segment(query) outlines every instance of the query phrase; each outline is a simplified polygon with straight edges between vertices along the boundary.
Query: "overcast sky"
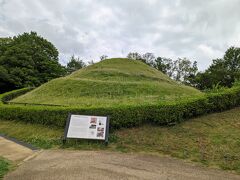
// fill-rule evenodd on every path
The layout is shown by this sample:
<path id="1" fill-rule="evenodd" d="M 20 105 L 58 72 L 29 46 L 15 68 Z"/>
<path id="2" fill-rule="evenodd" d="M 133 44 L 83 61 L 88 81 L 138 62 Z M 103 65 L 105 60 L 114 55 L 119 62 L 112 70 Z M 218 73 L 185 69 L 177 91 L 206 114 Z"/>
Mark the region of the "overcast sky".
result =
<path id="1" fill-rule="evenodd" d="M 59 51 L 61 63 L 65 64 L 68 60 L 70 55 L 74 54 L 84 59 L 98 61 L 100 56 L 104 54 L 110 57 L 125 57 L 130 52 L 136 51 L 140 53 L 151 52 L 158 56 L 173 58 L 184 57 L 197 61 L 201 70 L 206 69 L 213 58 L 222 57 L 226 49 L 230 46 L 240 46 L 240 0 L 137 0 L 32 0 L 0 0 L 0 37 L 11 36 L 24 32 L 35 31 L 53 43 Z"/>

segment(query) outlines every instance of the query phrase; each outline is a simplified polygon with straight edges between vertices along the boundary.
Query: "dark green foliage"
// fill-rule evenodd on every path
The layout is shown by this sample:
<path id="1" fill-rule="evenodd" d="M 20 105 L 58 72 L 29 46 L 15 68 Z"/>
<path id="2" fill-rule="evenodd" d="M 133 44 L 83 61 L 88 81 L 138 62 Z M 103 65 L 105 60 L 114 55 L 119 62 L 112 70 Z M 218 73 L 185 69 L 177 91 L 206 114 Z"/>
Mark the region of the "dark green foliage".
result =
<path id="1" fill-rule="evenodd" d="M 71 58 L 67 65 L 67 71 L 69 74 L 84 67 L 86 67 L 86 64 L 82 61 L 84 60 L 80 60 L 80 58 L 76 58 L 73 54 L 73 56 L 71 56 Z"/>
<path id="2" fill-rule="evenodd" d="M 195 61 L 192 63 L 189 59 L 183 58 L 178 58 L 177 60 L 173 61 L 173 79 L 176 79 L 174 80 L 179 81 L 185 84 L 191 85 L 191 79 L 194 78 L 198 70 L 197 66 L 197 62 Z"/>
<path id="3" fill-rule="evenodd" d="M 64 127 L 66 119 L 69 113 L 84 114 L 89 115 L 87 114 L 98 115 L 110 115 L 111 119 L 111 127 L 115 129 L 115 128 L 126 127 L 130 127 L 142 124 L 144 119 L 142 118 L 146 112 L 141 108 L 129 108 L 125 107 L 121 108 L 89 108 L 84 109 L 72 108 L 52 107 L 42 106 L 43 107 L 33 106 L 25 106 L 9 105 L 5 105 L 0 107 L 0 118 L 3 119 L 11 120 L 13 119 L 23 121 L 30 123 L 35 123 L 47 125 L 52 125 L 58 127 Z"/>
<path id="4" fill-rule="evenodd" d="M 157 57 L 155 60 L 154 66 L 153 67 L 167 75 L 172 78 L 173 76 L 173 64 L 174 66 L 172 59 L 168 58 L 161 57 Z"/>
<path id="5" fill-rule="evenodd" d="M 193 99 L 188 99 L 179 101 L 176 103 L 161 104 L 155 105 L 131 106 L 110 107 L 98 108 L 88 108 L 60 107 L 38 106 L 33 106 L 25 105 L 27 106 L 15 105 L 0 105 L 0 119 L 11 120 L 16 120 L 23 121 L 31 123 L 37 123 L 52 126 L 60 127 L 64 127 L 66 119 L 69 113 L 83 114 L 90 115 L 110 115 L 110 124 L 112 129 L 124 127 L 130 127 L 137 126 L 141 125 L 145 123 L 153 123 L 161 125 L 170 125 L 175 124 L 187 119 L 208 113 L 221 111 L 235 107 L 240 104 L 240 87 L 232 87 L 234 88 L 223 90 L 222 92 L 214 93 L 210 93 L 204 97 L 200 97 Z M 2 99 L 6 98 L 6 96 L 11 97 L 15 97 L 15 95 L 10 96 L 7 92 L 7 94 L 2 96 Z M 13 92 L 16 94 L 16 91 Z"/>
<path id="6" fill-rule="evenodd" d="M 197 75 L 192 84 L 199 89 L 210 89 L 216 86 L 231 87 L 235 81 L 235 80 L 239 80 L 240 76 L 240 48 L 236 47 L 230 47 L 225 53 L 224 57 L 220 59 L 214 59 L 211 65 L 205 72 L 199 73 Z"/>
<path id="7" fill-rule="evenodd" d="M 0 93 L 14 89 L 31 86 L 37 86 L 54 78 L 59 77 L 65 74 L 65 70 L 58 62 L 58 52 L 54 45 L 49 42 L 45 39 L 39 36 L 34 32 L 29 33 L 25 33 L 21 35 L 16 36 L 12 38 L 0 38 Z"/>

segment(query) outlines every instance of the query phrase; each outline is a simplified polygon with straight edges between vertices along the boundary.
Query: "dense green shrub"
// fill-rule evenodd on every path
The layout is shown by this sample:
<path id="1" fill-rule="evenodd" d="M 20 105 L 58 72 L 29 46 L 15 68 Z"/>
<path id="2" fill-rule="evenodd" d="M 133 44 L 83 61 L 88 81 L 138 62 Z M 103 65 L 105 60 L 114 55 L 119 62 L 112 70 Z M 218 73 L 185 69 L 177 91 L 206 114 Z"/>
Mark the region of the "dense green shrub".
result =
<path id="1" fill-rule="evenodd" d="M 38 106 L 34 106 L 8 105 L 0 106 L 0 119 L 11 120 L 18 120 L 27 122 L 32 123 L 38 123 L 46 125 L 51 125 L 59 127 L 64 127 L 66 119 L 69 113 L 93 115 L 109 115 L 111 118 L 111 127 L 116 128 L 125 127 L 129 127 L 138 125 L 142 124 L 144 119 L 145 115 L 144 116 L 145 111 L 139 107 L 131 107 L 109 108 L 89 108 L 83 109 L 64 107 L 58 107 Z"/>
<path id="2" fill-rule="evenodd" d="M 39 106 L 26 105 L 26 106 L 14 104 L 10 105 L 0 104 L 0 119 L 9 120 L 17 120 L 32 123 L 37 123 L 51 126 L 64 127 L 67 117 L 69 113 L 77 114 L 96 115 L 110 115 L 110 125 L 112 129 L 126 127 L 138 126 L 144 123 L 153 123 L 161 125 L 168 125 L 177 123 L 187 119 L 208 113 L 222 111 L 240 105 L 240 87 L 233 87 L 233 88 L 224 90 L 216 93 L 210 93 L 203 97 L 198 97 L 194 99 L 187 99 L 174 103 L 153 105 L 135 106 L 105 107 L 107 108 L 83 108 L 65 107 Z M 27 89 L 20 91 L 22 90 L 15 91 L 1 95 L 2 100 L 9 100 L 16 96 L 16 94 L 22 94 Z"/>
<path id="3" fill-rule="evenodd" d="M 5 93 L 0 95 L 1 101 L 1 103 L 7 104 L 9 101 L 15 98 L 28 92 L 34 89 L 35 88 L 21 88 L 23 89 L 19 89 L 8 92 Z"/>
<path id="4" fill-rule="evenodd" d="M 221 92 L 216 93 L 212 93 L 208 94 L 208 98 L 210 105 L 211 103 L 211 108 L 212 112 L 218 111 L 222 111 L 240 105 L 240 87 L 232 87 L 234 88 L 227 89 Z"/>

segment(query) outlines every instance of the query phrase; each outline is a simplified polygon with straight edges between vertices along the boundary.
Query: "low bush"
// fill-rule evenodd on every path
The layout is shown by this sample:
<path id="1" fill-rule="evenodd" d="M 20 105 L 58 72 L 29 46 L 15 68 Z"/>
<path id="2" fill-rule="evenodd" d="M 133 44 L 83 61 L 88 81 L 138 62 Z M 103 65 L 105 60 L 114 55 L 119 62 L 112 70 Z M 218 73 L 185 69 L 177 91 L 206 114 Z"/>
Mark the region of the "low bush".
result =
<path id="1" fill-rule="evenodd" d="M 21 105 L 13 104 L 9 105 L 3 104 L 0 105 L 0 119 L 9 120 L 15 120 L 24 121 L 30 123 L 37 123 L 50 126 L 64 127 L 67 117 L 69 113 L 77 114 L 96 115 L 110 115 L 110 125 L 111 129 L 136 126 L 146 123 L 153 123 L 161 125 L 169 125 L 181 122 L 182 121 L 194 117 L 208 113 L 226 110 L 239 105 L 240 103 L 240 87 L 233 87 L 233 88 L 224 90 L 220 92 L 206 94 L 205 96 L 197 97 L 194 99 L 188 99 L 173 103 L 153 105 L 109 107 L 99 108 L 86 108 L 64 107 L 42 106 Z M 0 97 L 5 103 L 18 95 L 22 94 L 30 89 L 23 89 L 3 94 Z"/>
<path id="2" fill-rule="evenodd" d="M 23 89 L 19 89 L 8 92 L 5 93 L 0 95 L 1 101 L 0 103 L 8 104 L 9 101 L 15 98 L 28 92 L 34 89 L 35 88 L 21 88 Z"/>

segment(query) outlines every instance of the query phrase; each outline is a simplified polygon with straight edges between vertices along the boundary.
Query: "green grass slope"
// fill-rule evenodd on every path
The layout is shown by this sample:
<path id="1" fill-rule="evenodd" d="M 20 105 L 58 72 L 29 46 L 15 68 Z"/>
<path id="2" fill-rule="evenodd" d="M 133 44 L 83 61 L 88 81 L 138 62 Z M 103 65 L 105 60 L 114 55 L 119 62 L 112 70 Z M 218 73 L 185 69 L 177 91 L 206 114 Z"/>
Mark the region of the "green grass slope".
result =
<path id="1" fill-rule="evenodd" d="M 4 175 L 10 170 L 10 165 L 9 161 L 8 161 L 0 156 L 0 180 L 3 179 Z"/>
<path id="2" fill-rule="evenodd" d="M 61 78 L 55 79 L 24 95 L 23 95 L 11 101 L 15 102 L 26 103 L 49 104 L 83 107 L 101 107 L 127 105 L 152 104 L 156 103 L 174 101 L 180 98 L 194 97 L 202 94 L 201 92 L 193 88 L 179 84 L 168 77 L 159 71 L 141 62 L 122 58 L 116 58 L 114 59 L 108 59 L 87 67 L 75 72 L 68 76 Z"/>

